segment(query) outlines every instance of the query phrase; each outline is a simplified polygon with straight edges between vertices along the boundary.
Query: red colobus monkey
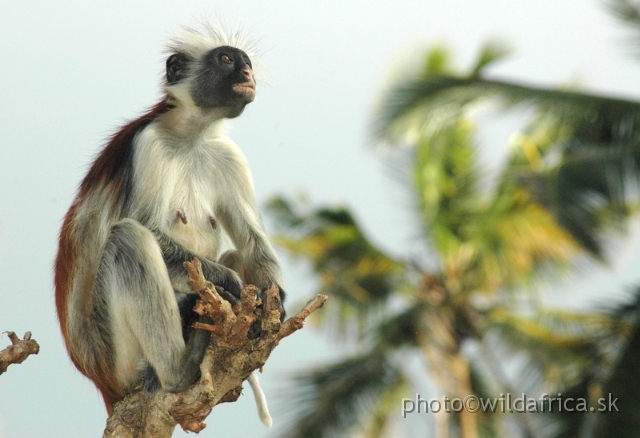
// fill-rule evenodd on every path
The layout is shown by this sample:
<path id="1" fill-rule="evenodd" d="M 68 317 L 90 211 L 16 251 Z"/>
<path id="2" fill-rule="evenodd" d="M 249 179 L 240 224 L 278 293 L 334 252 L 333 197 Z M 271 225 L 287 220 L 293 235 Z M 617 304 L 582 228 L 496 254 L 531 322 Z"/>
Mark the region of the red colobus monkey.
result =
<path id="1" fill-rule="evenodd" d="M 63 222 L 55 266 L 56 307 L 67 349 L 75 366 L 98 386 L 110 414 L 114 405 L 143 380 L 145 389 L 179 392 L 196 381 L 210 334 L 189 328 L 195 320 L 204 320 L 191 310 L 199 296 L 189 290 L 187 273 L 182 265 L 196 256 L 202 261 L 205 277 L 225 290 L 224 295 L 229 301 L 237 302 L 244 283 L 257 285 L 261 291 L 273 284 L 282 285 L 280 263 L 265 234 L 256 204 L 252 180 L 246 158 L 238 147 L 225 136 L 223 119 L 237 117 L 254 98 L 256 85 L 248 52 L 225 35 L 205 25 L 202 31 L 187 29 L 169 42 L 163 99 L 145 115 L 129 123 L 113 136 L 91 166 Z M 236 249 L 220 256 L 223 233 L 229 237 Z M 258 398 L 262 395 L 253 375 L 248 378 Z M 268 414 L 264 405 L 260 415 L 266 423 Z M 240 266 L 240 274 L 230 268 Z"/>

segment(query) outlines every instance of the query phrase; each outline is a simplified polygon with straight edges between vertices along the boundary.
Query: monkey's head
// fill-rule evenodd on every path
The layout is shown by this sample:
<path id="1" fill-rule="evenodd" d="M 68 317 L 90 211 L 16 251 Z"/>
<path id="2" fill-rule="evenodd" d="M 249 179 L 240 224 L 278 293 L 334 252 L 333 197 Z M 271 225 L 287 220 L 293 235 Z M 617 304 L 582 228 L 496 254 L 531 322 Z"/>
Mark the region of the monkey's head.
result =
<path id="1" fill-rule="evenodd" d="M 256 82 L 250 57 L 245 50 L 233 46 L 230 38 L 206 26 L 205 32 L 188 31 L 175 38 L 169 49 L 172 53 L 166 61 L 166 80 L 168 93 L 179 100 L 189 99 L 196 106 L 202 109 L 219 109 L 224 118 L 233 118 L 239 116 L 243 111 L 246 105 L 254 100 L 256 92 Z"/>

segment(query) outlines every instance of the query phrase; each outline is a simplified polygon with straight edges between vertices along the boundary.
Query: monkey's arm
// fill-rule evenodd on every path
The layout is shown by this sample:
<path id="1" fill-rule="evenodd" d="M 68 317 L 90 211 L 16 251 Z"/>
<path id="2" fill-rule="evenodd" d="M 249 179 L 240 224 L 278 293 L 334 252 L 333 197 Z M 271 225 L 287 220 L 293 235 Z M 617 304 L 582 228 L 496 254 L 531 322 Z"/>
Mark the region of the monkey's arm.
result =
<path id="1" fill-rule="evenodd" d="M 235 246 L 242 260 L 246 277 L 246 283 L 253 284 L 262 290 L 266 290 L 273 282 L 280 288 L 283 296 L 282 286 L 282 270 L 274 249 L 270 243 L 266 234 L 258 211 L 250 175 L 247 170 L 234 173 L 235 177 L 233 182 L 236 188 L 231 192 L 240 195 L 233 199 L 229 199 L 219 205 L 216 210 L 216 214 Z"/>
<path id="2" fill-rule="evenodd" d="M 190 288 L 187 283 L 189 279 L 183 263 L 187 261 L 191 261 L 196 257 L 201 260 L 203 272 L 206 278 L 217 286 L 221 287 L 233 295 L 234 297 L 239 298 L 243 287 L 242 281 L 237 273 L 227 267 L 196 254 L 189 251 L 165 234 L 159 231 L 155 230 L 153 232 L 160 246 L 163 258 L 167 268 L 174 290 L 185 293 L 190 293 Z"/>

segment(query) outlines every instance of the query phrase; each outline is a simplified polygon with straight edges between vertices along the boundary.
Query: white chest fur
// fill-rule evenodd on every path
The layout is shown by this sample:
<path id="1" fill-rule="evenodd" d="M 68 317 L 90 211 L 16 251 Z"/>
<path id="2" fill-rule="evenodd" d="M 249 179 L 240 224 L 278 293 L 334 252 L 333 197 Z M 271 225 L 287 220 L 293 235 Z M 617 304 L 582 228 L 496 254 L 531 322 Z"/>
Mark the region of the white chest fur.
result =
<path id="1" fill-rule="evenodd" d="M 161 129 L 152 124 L 142 131 L 136 141 L 134 156 L 135 185 L 132 206 L 132 216 L 167 234 L 187 249 L 196 254 L 215 260 L 220 252 L 223 239 L 223 229 L 216 217 L 216 211 L 225 200 L 226 189 L 230 183 L 225 176 L 232 174 L 232 168 L 245 160 L 243 154 L 236 145 L 224 137 L 212 135 L 202 135 L 195 141 L 181 141 L 164 137 Z"/>

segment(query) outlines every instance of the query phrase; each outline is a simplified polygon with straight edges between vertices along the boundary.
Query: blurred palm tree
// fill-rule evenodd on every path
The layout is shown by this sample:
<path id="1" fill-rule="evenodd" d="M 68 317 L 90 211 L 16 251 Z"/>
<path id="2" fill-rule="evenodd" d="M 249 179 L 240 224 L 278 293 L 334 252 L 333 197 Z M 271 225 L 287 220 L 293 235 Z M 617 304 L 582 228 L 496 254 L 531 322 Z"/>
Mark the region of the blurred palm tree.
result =
<path id="1" fill-rule="evenodd" d="M 565 90 L 545 89 L 485 77 L 486 67 L 508 53 L 504 48 L 491 43 L 482 50 L 470 73 L 461 76 L 450 69 L 447 50 L 436 48 L 427 53 L 422 70 L 410 80 L 391 86 L 384 95 L 374 122 L 375 135 L 393 155 L 392 166 L 415 201 L 415 212 L 426 254 L 437 254 L 437 264 L 393 256 L 376 247 L 365 235 L 348 208 L 312 207 L 303 201 L 278 197 L 271 202 L 270 210 L 284 230 L 277 242 L 293 255 L 309 261 L 319 280 L 319 292 L 332 296 L 317 323 L 339 337 L 358 340 L 358 352 L 344 360 L 299 375 L 293 396 L 292 424 L 287 436 L 314 437 L 355 435 L 379 438 L 397 426 L 402 397 L 416 399 L 405 364 L 411 356 L 420 356 L 441 393 L 450 400 L 468 396 L 495 397 L 501 393 L 561 392 L 566 396 L 583 397 L 593 403 L 607 391 L 616 390 L 628 410 L 617 416 L 557 413 L 553 415 L 514 414 L 497 411 L 471 413 L 466 410 L 435 415 L 434 435 L 438 437 L 518 436 L 634 436 L 639 427 L 640 388 L 625 384 L 640 362 L 638 318 L 640 302 L 604 312 L 579 313 L 546 309 L 529 298 L 541 278 L 570 267 L 576 256 L 585 254 L 604 259 L 603 231 L 620 228 L 633 209 L 633 188 L 638 187 L 640 156 L 640 102 Z M 533 110 L 533 116 L 522 131 L 513 136 L 506 163 L 496 183 L 488 189 L 479 167 L 472 114 L 488 101 L 501 103 L 505 109 L 527 106 Z M 626 0 L 616 0 L 616 11 L 632 22 L 638 9 Z"/>

